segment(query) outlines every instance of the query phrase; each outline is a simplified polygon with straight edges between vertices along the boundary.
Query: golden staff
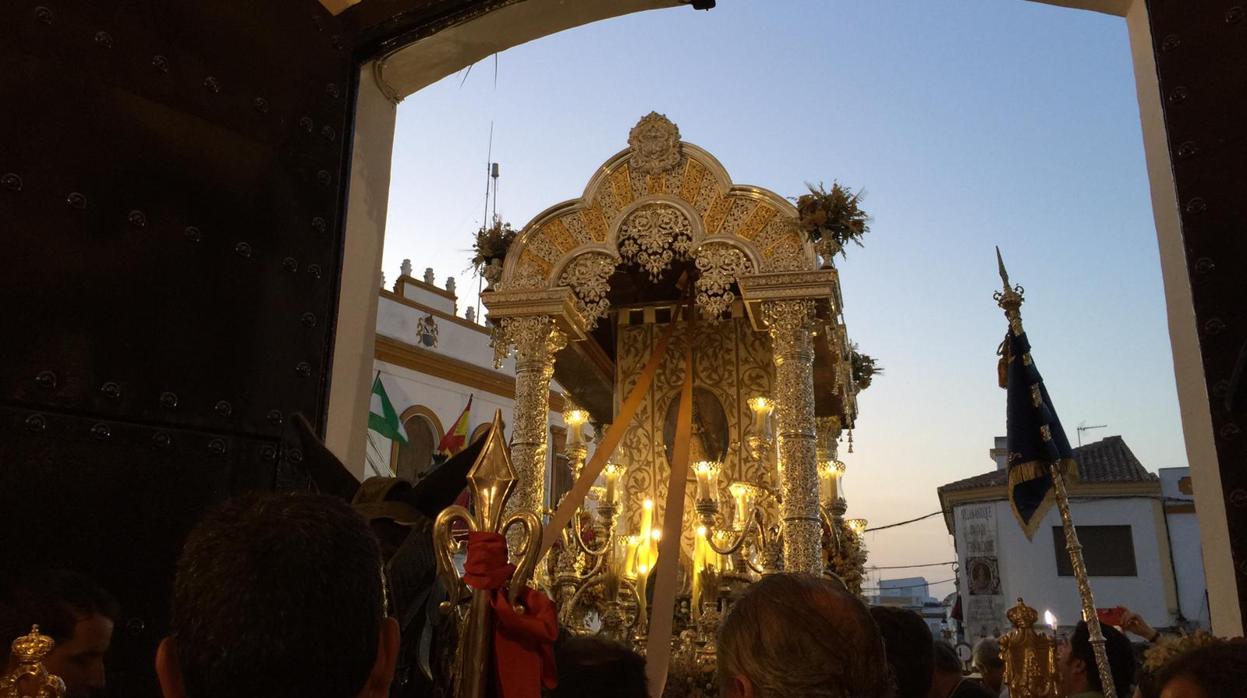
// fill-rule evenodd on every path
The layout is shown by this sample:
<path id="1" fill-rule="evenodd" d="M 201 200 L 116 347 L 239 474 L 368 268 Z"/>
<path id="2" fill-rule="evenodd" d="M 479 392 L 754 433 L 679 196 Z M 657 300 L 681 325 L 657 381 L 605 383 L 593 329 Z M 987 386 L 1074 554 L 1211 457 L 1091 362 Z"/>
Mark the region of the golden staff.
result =
<path id="1" fill-rule="evenodd" d="M 433 527 L 434 547 L 438 570 L 450 599 L 440 606 L 445 613 L 458 608 L 460 615 L 460 647 L 454 669 L 455 695 L 459 698 L 485 698 L 489 683 L 492 650 L 493 618 L 491 614 L 492 590 L 472 589 L 470 593 L 454 563 L 454 555 L 463 549 L 451 536 L 451 525 L 454 520 L 462 520 L 470 531 L 505 533 L 513 525 L 520 524 L 524 528 L 523 548 L 513 555 L 520 560 L 507 587 L 508 601 L 519 613 L 523 610 L 517 603 L 517 596 L 526 584 L 537 564 L 540 551 L 541 523 L 535 512 L 520 511 L 503 520 L 502 515 L 517 479 L 502 432 L 502 419 L 500 409 L 495 415 L 484 446 L 467 475 L 468 485 L 476 511 L 475 516 L 462 506 L 452 505 L 438 515 Z M 465 616 L 460 606 L 471 599 Z"/>
<path id="2" fill-rule="evenodd" d="M 1117 698 L 1111 670 L 1105 648 L 1106 642 L 1100 625 L 1080 543 L 1071 517 L 1063 467 L 1058 459 L 1048 465 L 1055 492 L 1055 498 L 1062 521 L 1066 544 L 1081 600 L 1083 617 L 1088 626 L 1089 636 L 1101 681 L 1103 695 L 1107 698 Z M 996 252 L 999 270 L 1004 290 L 995 294 L 995 300 L 1004 311 L 1014 335 L 1019 337 L 1023 332 L 1020 311 L 1024 290 L 1021 286 L 1011 286 L 998 246 Z"/>

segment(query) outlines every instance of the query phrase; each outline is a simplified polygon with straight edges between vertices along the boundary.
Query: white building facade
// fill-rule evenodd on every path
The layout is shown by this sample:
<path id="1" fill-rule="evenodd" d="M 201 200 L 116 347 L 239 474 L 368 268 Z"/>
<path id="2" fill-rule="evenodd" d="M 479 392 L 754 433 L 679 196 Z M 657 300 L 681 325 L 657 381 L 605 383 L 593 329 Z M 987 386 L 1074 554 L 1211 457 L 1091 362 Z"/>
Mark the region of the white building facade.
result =
<path id="1" fill-rule="evenodd" d="M 1172 481 L 1174 493 L 1187 468 L 1167 469 L 1164 479 L 1146 471 L 1121 438 L 1115 436 L 1075 449 L 1080 478 L 1070 481 L 1071 515 L 1077 527 L 1098 608 L 1127 607 L 1158 628 L 1196 625 L 1207 629 L 1209 623 L 1200 555 L 1199 533 L 1191 499 L 1169 501 L 1163 482 Z M 1067 553 L 1061 519 L 1057 507 L 1050 508 L 1030 541 L 1013 515 L 1008 499 L 1003 438 L 991 453 L 998 459 L 998 470 L 942 486 L 938 491 L 949 530 L 954 536 L 959 565 L 958 588 L 961 598 L 961 620 L 966 642 L 997 636 L 1010 629 L 1005 613 L 1020 598 L 1035 609 L 1054 613 L 1061 628 L 1069 629 L 1081 619 L 1081 603 Z"/>
<path id="2" fill-rule="evenodd" d="M 379 294 L 374 375 L 378 375 L 407 433 L 409 445 L 403 446 L 369 429 L 366 462 L 359 465 L 362 476 L 393 475 L 411 480 L 418 479 L 431 464 L 439 442 L 455 423 L 472 398 L 469 420 L 469 442 L 489 426 L 497 410 L 501 410 L 508 439 L 513 418 L 515 386 L 514 358 L 507 358 L 501 368 L 494 368 L 494 355 L 488 327 L 470 320 L 473 308 L 460 308 L 453 278 L 443 288 L 435 284 L 432 269 L 426 269 L 423 280 L 410 276 L 410 265 L 405 260 L 401 274 L 391 290 L 381 289 Z M 562 412 L 566 403 L 557 384 L 551 386 L 549 421 L 551 425 L 548 458 L 558 464 L 564 435 Z"/>

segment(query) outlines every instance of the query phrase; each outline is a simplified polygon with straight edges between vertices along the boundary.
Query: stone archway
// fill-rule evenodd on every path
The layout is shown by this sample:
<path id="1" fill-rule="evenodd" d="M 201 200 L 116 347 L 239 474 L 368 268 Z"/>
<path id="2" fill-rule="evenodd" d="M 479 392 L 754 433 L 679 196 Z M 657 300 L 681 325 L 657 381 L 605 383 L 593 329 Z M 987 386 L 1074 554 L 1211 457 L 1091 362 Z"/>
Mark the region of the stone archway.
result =
<path id="1" fill-rule="evenodd" d="M 617 0 L 571 4 L 556 0 L 455 0 L 432 8 L 415 0 L 384 4 L 376 0 L 321 0 L 323 5 L 371 41 L 356 51 L 361 67 L 346 244 L 353 252 L 344 260 L 327 438 L 332 448 L 353 462 L 362 462 L 365 440 L 359 415 L 367 413 L 373 321 L 376 313 L 375 282 L 383 234 L 396 101 L 493 53 L 564 30 L 628 13 L 688 4 L 677 0 Z M 1228 526 L 1226 497 L 1237 480 L 1231 455 L 1220 455 L 1239 428 L 1224 414 L 1213 415 L 1218 399 L 1208 388 L 1233 362 L 1233 356 L 1201 348 L 1199 326 L 1215 313 L 1202 305 L 1229 302 L 1238 297 L 1216 285 L 1205 285 L 1198 310 L 1191 279 L 1207 272 L 1196 267 L 1204 258 L 1204 247 L 1189 247 L 1184 240 L 1171 154 L 1192 131 L 1170 137 L 1165 127 L 1157 60 L 1160 43 L 1193 31 L 1202 39 L 1214 39 L 1235 26 L 1219 18 L 1192 31 L 1185 21 L 1196 23 L 1195 14 L 1169 12 L 1153 18 L 1146 0 L 1027 0 L 1123 17 L 1129 33 L 1166 300 L 1184 439 L 1201 508 L 1201 534 L 1214 624 L 1222 633 L 1238 634 L 1242 626 L 1236 563 L 1247 555 L 1232 551 L 1230 529 L 1243 527 L 1241 515 Z M 1221 175 L 1191 181 L 1234 181 L 1223 173 L 1230 160 L 1204 157 L 1199 166 Z M 1170 87 L 1182 83 L 1171 74 L 1188 66 L 1204 66 L 1211 57 L 1168 63 Z M 1212 127 L 1217 119 L 1194 115 L 1187 107 L 1186 126 Z M 1232 91 L 1205 90 L 1202 99 L 1231 99 Z M 1209 240 L 1225 240 L 1223 235 L 1209 235 Z M 1198 114 L 1226 113 L 1204 109 Z"/>

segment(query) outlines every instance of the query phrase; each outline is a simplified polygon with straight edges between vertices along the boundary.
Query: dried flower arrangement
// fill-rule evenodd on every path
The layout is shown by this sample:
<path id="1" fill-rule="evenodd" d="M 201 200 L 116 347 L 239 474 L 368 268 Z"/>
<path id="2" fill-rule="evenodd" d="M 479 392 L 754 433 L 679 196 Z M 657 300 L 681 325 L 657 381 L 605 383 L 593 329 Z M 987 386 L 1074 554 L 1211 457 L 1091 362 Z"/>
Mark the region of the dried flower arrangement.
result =
<path id="1" fill-rule="evenodd" d="M 795 198 L 801 227 L 811 242 L 824 244 L 833 255 L 837 252 L 844 254 L 843 248 L 851 241 L 861 247 L 864 235 L 869 232 L 870 216 L 860 208 L 860 202 L 864 194 L 861 190 L 855 192 L 834 181 L 831 189 L 827 190 L 821 182 L 818 186 L 807 183 L 809 193 Z"/>

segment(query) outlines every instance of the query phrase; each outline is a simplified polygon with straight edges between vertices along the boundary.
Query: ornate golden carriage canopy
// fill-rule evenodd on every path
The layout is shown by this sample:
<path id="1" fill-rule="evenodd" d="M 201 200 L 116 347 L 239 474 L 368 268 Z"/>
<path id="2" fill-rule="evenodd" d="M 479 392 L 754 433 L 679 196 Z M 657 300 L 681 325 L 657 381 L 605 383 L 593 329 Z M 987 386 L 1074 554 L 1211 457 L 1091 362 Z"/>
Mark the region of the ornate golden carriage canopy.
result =
<path id="1" fill-rule="evenodd" d="M 796 207 L 779 195 L 758 187 L 734 184 L 721 164 L 705 150 L 680 140 L 678 128 L 662 114 L 650 113 L 630 131 L 628 148 L 606 161 L 591 178 L 581 197 L 550 207 L 524 226 L 502 261 L 485 270 L 490 286 L 484 295 L 499 360 L 515 350 L 518 394 L 511 453 L 520 476 L 513 506 L 538 512 L 554 504 L 546 496 L 547 433 L 545 391 L 554 376 L 599 425 L 611 424 L 666 324 L 688 318 L 685 308 L 694 307 L 698 320 L 694 340 L 695 441 L 722 470 L 718 485 L 726 501 L 730 482 L 749 483 L 775 491 L 774 522 L 785 531 L 786 568 L 820 570 L 819 464 L 832 461 L 840 429 L 853 427 L 856 406 L 838 277 L 829 250 L 816 250 L 800 227 Z M 667 488 L 675 399 L 684 380 L 684 368 L 676 360 L 664 362 L 613 458 L 624 466 L 624 527 L 630 531 L 642 526 L 644 499 L 662 503 Z M 762 413 L 748 406 L 758 396 L 774 401 L 778 438 L 758 449 L 758 431 L 769 430 L 770 409 Z M 693 550 L 691 517 L 685 517 L 686 554 Z M 686 338 L 678 333 L 668 352 L 680 352 Z M 689 492 L 685 510 L 694 510 L 696 496 Z"/>
<path id="2" fill-rule="evenodd" d="M 551 318 L 570 343 L 558 356 L 555 376 L 598 423 L 611 423 L 617 363 L 612 328 L 602 321 L 610 313 L 650 308 L 661 316 L 683 299 L 676 282 L 687 273 L 694 278 L 695 301 L 703 317 L 720 318 L 741 300 L 755 330 L 768 328 L 760 306 L 766 300 L 805 299 L 814 303 L 814 329 L 822 339 L 815 343 L 816 414 L 839 417 L 844 426 L 851 426 L 857 409 L 849 371 L 838 276 L 829 259 L 820 264 L 816 250 L 797 226 L 797 210 L 787 199 L 760 187 L 734 184 L 719 160 L 698 146 L 680 141 L 678 127 L 661 114 L 649 113 L 630 131 L 629 147 L 607 160 L 591 178 L 581 197 L 549 207 L 525 226 L 508 253 L 485 301 L 492 321 L 506 325 L 509 319 L 542 314 Z"/>

